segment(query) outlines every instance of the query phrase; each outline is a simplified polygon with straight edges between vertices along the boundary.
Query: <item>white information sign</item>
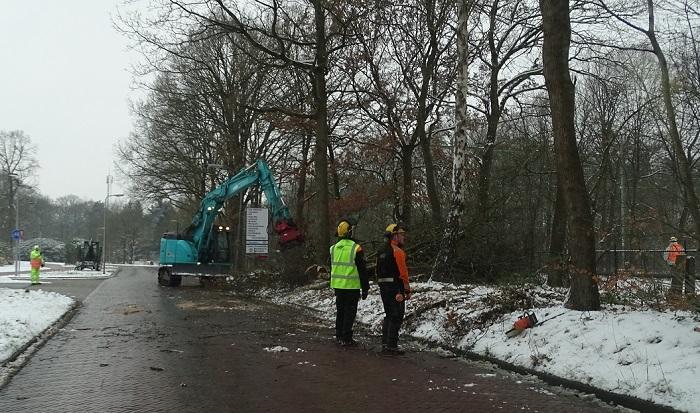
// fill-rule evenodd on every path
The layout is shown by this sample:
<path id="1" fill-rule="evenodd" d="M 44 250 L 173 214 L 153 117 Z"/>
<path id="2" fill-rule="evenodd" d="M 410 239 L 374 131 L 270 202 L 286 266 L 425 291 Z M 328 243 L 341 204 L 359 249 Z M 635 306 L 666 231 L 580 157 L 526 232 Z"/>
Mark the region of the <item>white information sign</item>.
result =
<path id="1" fill-rule="evenodd" d="M 268 254 L 268 234 L 267 230 L 269 217 L 267 208 L 246 208 L 246 254 Z"/>

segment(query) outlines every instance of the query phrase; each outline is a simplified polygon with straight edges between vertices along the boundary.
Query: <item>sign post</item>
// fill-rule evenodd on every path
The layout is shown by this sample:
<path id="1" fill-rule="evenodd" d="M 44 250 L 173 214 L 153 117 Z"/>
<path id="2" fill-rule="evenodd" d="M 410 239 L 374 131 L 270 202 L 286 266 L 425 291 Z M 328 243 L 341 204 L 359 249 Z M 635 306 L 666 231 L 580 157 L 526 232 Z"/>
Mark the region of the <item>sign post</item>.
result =
<path id="1" fill-rule="evenodd" d="M 246 254 L 268 254 L 268 234 L 267 230 L 268 224 L 268 208 L 246 208 Z"/>
<path id="2" fill-rule="evenodd" d="M 15 277 L 19 277 L 20 267 L 20 242 L 24 237 L 24 233 L 22 229 L 16 228 L 11 233 L 11 238 L 16 241 L 15 246 Z"/>

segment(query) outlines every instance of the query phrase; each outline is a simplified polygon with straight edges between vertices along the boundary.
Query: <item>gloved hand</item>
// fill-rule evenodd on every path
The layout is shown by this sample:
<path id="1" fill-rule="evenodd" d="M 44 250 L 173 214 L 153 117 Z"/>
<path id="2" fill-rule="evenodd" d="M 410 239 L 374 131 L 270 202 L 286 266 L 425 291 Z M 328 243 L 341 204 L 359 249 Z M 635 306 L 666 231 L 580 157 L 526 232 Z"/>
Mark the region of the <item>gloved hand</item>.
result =
<path id="1" fill-rule="evenodd" d="M 412 289 L 409 288 L 404 291 L 404 297 L 407 301 L 408 300 L 411 298 L 413 292 Z"/>
<path id="2" fill-rule="evenodd" d="M 368 295 L 368 291 L 367 290 L 363 290 L 361 294 L 362 301 L 366 299 Z"/>

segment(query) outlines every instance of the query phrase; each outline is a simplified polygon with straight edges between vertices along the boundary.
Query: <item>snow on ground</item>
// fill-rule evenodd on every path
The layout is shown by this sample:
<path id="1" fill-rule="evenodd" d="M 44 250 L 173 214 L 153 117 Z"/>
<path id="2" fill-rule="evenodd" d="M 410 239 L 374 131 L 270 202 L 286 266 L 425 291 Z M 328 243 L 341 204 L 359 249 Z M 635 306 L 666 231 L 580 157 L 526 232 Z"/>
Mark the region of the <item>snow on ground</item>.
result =
<path id="1" fill-rule="evenodd" d="M 565 290 L 539 287 L 526 287 L 522 290 L 474 286 L 462 286 L 433 282 L 411 283 L 416 292 L 407 303 L 406 319 L 402 332 L 434 343 L 473 352 L 617 393 L 628 395 L 691 412 L 700 412 L 700 393 L 697 386 L 700 375 L 700 332 L 695 332 L 693 327 L 700 326 L 700 313 L 688 311 L 661 311 L 618 305 L 605 305 L 602 311 L 584 312 L 567 310 L 562 306 Z M 317 309 L 322 317 L 333 320 L 335 315 L 334 296 L 329 288 L 314 290 L 301 288 L 286 294 L 262 294 L 281 303 L 292 303 Z M 377 289 L 374 285 L 368 299 L 360 302 L 357 321 L 367 324 L 374 333 L 380 334 L 383 309 Z M 513 338 L 506 338 L 505 333 L 523 312 L 522 308 L 532 309 L 542 324 L 527 330 Z"/>
<path id="2" fill-rule="evenodd" d="M 0 288 L 0 366 L 14 353 L 56 321 L 68 311 L 74 303 L 73 299 L 57 293 L 42 291 L 40 287 L 33 287 L 27 292 L 23 289 Z M 73 269 L 74 265 L 66 265 L 58 263 L 47 263 L 40 273 L 40 279 L 43 284 L 51 284 L 51 280 L 66 279 L 104 278 L 112 275 L 113 267 L 108 265 L 105 275 L 100 271 L 87 270 L 79 271 Z M 0 286 L 4 284 L 15 284 L 28 285 L 30 277 L 29 273 L 30 267 L 29 262 L 22 260 L 18 277 L 14 277 L 15 265 L 0 266 Z"/>
<path id="3" fill-rule="evenodd" d="M 11 355 L 55 322 L 73 305 L 73 299 L 56 293 L 39 290 L 31 290 L 27 292 L 21 289 L 0 288 L 0 366 L 4 363 Z"/>

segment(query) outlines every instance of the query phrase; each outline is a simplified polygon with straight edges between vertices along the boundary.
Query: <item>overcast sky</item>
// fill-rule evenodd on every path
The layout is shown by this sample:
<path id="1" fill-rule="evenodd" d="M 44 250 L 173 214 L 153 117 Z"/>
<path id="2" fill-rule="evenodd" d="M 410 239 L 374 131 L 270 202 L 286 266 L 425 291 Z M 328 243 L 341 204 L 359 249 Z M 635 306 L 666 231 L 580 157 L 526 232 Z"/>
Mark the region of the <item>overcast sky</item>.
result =
<path id="1" fill-rule="evenodd" d="M 115 14 L 119 0 L 0 0 L 0 131 L 23 130 L 38 148 L 37 158 L 39 166 L 35 180 L 41 193 L 52 198 L 73 194 L 85 199 L 102 200 L 106 195 L 106 175 L 114 171 L 115 145 L 129 134 L 131 127 L 128 101 L 134 94 L 131 90 L 130 59 L 134 60 L 136 55 L 127 53 L 127 40 L 113 28 L 111 16 Z M 115 180 L 111 193 L 123 192 L 123 185 Z"/>

